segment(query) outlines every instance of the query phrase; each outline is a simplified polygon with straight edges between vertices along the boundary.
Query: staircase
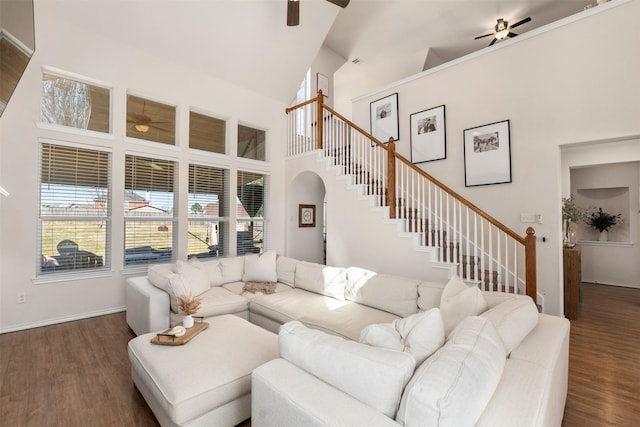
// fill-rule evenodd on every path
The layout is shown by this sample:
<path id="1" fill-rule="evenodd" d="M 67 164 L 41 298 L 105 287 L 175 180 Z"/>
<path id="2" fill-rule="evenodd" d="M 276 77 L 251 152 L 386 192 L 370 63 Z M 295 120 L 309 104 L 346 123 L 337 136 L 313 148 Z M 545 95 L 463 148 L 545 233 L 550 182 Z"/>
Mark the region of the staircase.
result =
<path id="1" fill-rule="evenodd" d="M 412 236 L 420 246 L 436 252 L 437 262 L 447 265 L 466 281 L 488 291 L 500 291 L 530 295 L 536 302 L 535 236 L 532 228 L 527 229 L 527 236 L 519 235 L 395 152 L 395 142 L 391 139 L 386 145 L 323 104 L 322 95 L 287 109 L 288 119 L 288 155 L 293 156 L 316 151 L 326 162 L 328 167 L 335 168 L 353 184 L 361 187 L 363 194 L 370 198 L 374 207 L 385 207 L 389 220 L 397 221 L 401 234 Z"/>

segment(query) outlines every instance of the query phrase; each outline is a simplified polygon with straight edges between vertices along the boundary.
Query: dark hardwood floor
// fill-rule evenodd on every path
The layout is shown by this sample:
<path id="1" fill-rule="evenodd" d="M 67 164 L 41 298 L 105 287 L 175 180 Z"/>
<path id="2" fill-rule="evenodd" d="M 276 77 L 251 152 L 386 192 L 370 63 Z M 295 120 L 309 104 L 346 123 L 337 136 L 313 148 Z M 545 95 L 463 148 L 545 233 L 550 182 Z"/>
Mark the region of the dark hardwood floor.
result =
<path id="1" fill-rule="evenodd" d="M 0 335 L 0 426 L 159 426 L 142 397 L 131 382 L 126 343 L 134 336 L 126 324 L 124 312 L 84 320 Z M 583 283 L 579 320 L 572 321 L 570 349 L 569 389 L 563 426 L 640 426 L 640 290 L 596 285 Z M 251 426 L 248 421 L 243 427 Z"/>

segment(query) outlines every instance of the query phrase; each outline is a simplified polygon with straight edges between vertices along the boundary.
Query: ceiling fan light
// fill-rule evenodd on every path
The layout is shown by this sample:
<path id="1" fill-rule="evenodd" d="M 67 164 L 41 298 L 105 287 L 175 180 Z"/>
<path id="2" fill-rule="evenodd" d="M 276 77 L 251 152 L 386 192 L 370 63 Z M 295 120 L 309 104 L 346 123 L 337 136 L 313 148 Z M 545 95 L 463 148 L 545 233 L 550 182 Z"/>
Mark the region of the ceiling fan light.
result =
<path id="1" fill-rule="evenodd" d="M 135 127 L 136 130 L 142 133 L 145 133 L 149 131 L 149 126 L 144 124 L 136 124 Z"/>
<path id="2" fill-rule="evenodd" d="M 506 29 L 499 31 L 495 34 L 495 38 L 499 40 L 503 40 L 507 37 L 509 33 L 509 29 L 507 27 Z"/>
<path id="3" fill-rule="evenodd" d="M 299 0 L 287 0 L 287 26 L 295 26 L 299 25 Z"/>

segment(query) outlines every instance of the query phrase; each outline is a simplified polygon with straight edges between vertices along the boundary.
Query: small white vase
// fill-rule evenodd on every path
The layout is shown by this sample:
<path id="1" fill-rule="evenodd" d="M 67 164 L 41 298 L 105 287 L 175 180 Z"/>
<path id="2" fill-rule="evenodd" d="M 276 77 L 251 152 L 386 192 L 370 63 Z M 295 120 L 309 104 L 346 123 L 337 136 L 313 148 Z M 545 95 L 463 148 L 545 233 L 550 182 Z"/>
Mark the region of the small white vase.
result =
<path id="1" fill-rule="evenodd" d="M 183 327 L 187 329 L 193 327 L 194 325 L 194 320 L 192 316 L 190 315 L 188 315 L 184 317 L 182 323 Z"/>
<path id="2" fill-rule="evenodd" d="M 601 230 L 599 236 L 599 241 L 605 242 L 608 241 L 608 231 L 606 230 Z"/>

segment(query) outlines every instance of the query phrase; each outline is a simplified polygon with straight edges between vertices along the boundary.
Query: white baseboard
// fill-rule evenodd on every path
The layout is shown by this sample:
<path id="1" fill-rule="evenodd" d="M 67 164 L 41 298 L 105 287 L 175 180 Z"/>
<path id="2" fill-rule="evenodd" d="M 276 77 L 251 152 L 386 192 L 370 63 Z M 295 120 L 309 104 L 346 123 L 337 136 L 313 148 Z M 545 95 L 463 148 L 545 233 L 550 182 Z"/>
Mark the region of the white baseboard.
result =
<path id="1" fill-rule="evenodd" d="M 35 328 L 84 319 L 126 311 L 126 306 L 121 306 L 102 310 L 77 314 L 54 319 L 50 319 L 34 322 L 21 324 L 4 328 L 0 328 L 0 334 Z"/>

